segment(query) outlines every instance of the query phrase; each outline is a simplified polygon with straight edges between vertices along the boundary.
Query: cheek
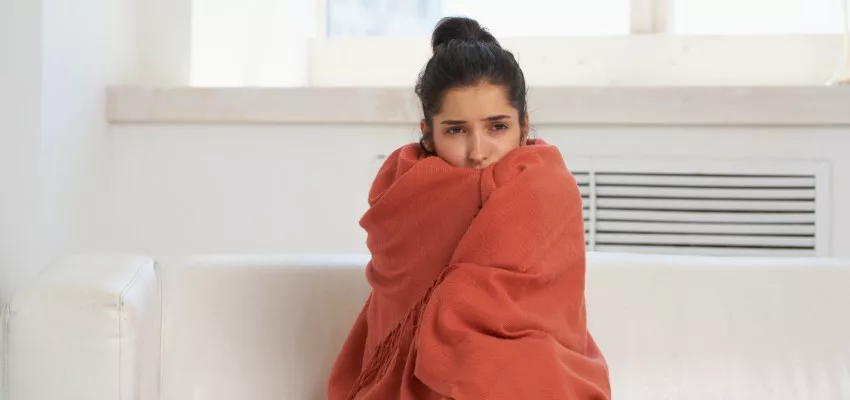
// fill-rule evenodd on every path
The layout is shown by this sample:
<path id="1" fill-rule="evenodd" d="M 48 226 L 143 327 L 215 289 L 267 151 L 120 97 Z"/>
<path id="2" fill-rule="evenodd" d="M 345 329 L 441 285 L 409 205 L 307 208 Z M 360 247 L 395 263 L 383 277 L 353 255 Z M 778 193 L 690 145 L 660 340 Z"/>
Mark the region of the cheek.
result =
<path id="1" fill-rule="evenodd" d="M 463 141 L 445 137 L 434 137 L 434 144 L 436 155 L 448 163 L 459 168 L 465 166 L 467 157 L 467 153 L 465 145 Z"/>
<path id="2" fill-rule="evenodd" d="M 450 138 L 442 136 L 435 136 L 434 141 L 435 149 L 438 154 L 447 156 L 457 154 L 463 153 L 464 149 L 464 143 L 460 140 L 456 140 L 456 138 Z"/>
<path id="3" fill-rule="evenodd" d="M 520 146 L 521 142 L 521 133 L 520 129 L 516 127 L 512 127 L 512 128 L 502 133 L 502 135 L 498 136 L 496 142 L 498 143 L 498 147 L 505 152 L 509 151 L 515 148 Z"/>

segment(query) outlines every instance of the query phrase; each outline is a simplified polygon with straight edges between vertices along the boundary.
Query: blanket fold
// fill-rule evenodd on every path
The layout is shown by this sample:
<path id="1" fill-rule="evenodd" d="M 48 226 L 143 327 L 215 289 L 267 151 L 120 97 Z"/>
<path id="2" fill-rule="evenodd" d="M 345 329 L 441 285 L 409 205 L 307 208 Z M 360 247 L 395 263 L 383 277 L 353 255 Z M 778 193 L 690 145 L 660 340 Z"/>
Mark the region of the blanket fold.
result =
<path id="1" fill-rule="evenodd" d="M 329 399 L 610 399 L 606 362 L 587 331 L 584 299 L 585 253 L 581 196 L 557 148 L 538 140 L 512 151 L 500 161 L 482 170 L 454 168 L 436 157 L 422 157 L 415 145 L 405 146 L 391 155 L 377 176 L 370 193 L 370 209 L 361 220 L 373 258 L 367 267 L 367 278 L 374 289 L 333 367 L 329 387 Z"/>

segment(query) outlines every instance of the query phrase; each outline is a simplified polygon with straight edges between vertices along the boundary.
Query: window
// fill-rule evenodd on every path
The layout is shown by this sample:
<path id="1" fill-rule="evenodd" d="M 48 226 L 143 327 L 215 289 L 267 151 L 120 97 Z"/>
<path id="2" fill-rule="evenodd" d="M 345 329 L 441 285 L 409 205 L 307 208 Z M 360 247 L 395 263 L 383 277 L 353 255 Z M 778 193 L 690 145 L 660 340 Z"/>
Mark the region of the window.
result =
<path id="1" fill-rule="evenodd" d="M 417 36 L 429 31 L 440 17 L 442 10 L 442 2 L 437 0 L 328 0 L 328 32 L 328 36 Z"/>
<path id="2" fill-rule="evenodd" d="M 673 33 L 687 35 L 752 35 L 775 34 L 795 35 L 804 34 L 838 34 L 843 32 L 843 22 L 842 7 L 845 0 L 675 0 L 673 8 Z"/>
<path id="3" fill-rule="evenodd" d="M 843 32 L 844 24 L 842 10 L 844 0 L 565 0 L 527 0 L 521 3 L 492 0 L 327 0 L 327 35 L 333 37 L 350 36 L 427 36 L 440 17 L 454 15 L 470 16 L 482 22 L 498 37 L 597 36 L 626 35 L 630 33 L 633 4 L 672 8 L 660 13 L 671 16 L 671 33 L 685 35 L 753 35 L 776 34 L 782 35 L 839 34 Z"/>
<path id="4" fill-rule="evenodd" d="M 630 0 L 562 0 L 558 1 L 544 0 L 527 0 L 523 2 L 484 0 L 327 0 L 328 20 L 327 34 L 332 37 L 353 36 L 428 36 L 439 19 L 444 16 L 467 16 L 477 19 L 497 37 L 607 36 L 628 34 L 630 29 Z"/>
<path id="5" fill-rule="evenodd" d="M 847 0 L 527 0 L 520 2 L 500 0 L 178 0 L 191 2 L 191 86 L 389 86 L 410 85 L 431 52 L 426 39 L 440 18 L 453 15 L 474 17 L 521 58 L 532 84 L 553 85 L 652 85 L 687 81 L 699 85 L 742 82 L 796 84 L 828 81 L 842 50 L 840 35 L 845 28 Z M 765 76 L 764 68 L 729 68 L 727 63 L 749 53 L 776 66 Z M 690 35 L 728 36 L 723 40 L 705 41 Z M 850 59 L 850 34 L 846 46 L 846 59 Z"/>

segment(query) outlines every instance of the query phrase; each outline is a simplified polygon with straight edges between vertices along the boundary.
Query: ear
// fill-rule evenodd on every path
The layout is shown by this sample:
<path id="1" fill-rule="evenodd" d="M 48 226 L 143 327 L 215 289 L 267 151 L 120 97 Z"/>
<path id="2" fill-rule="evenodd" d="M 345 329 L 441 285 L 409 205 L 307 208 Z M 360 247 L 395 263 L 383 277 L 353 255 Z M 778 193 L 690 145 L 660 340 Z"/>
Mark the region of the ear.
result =
<path id="1" fill-rule="evenodd" d="M 433 146 L 432 139 L 422 140 L 421 145 L 429 152 L 434 152 Z M 420 123 L 420 130 L 423 136 L 426 136 L 429 130 L 427 122 L 423 119 Z"/>

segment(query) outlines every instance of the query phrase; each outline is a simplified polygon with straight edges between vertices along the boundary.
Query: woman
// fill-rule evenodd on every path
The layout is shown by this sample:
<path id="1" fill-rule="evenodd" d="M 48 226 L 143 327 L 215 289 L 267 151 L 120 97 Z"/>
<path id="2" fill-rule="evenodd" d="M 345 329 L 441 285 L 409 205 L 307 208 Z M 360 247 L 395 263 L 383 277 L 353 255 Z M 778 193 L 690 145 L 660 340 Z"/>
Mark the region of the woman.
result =
<path id="1" fill-rule="evenodd" d="M 370 191 L 370 208 L 361 221 L 372 257 L 366 275 L 373 289 L 334 366 L 329 382 L 329 399 L 343 399 L 610 399 L 607 365 L 586 328 L 584 297 L 585 251 L 581 198 L 576 184 L 557 149 L 539 140 L 530 139 L 524 76 L 514 57 L 474 20 L 448 17 L 439 23 L 432 36 L 433 55 L 421 73 L 416 89 L 424 113 L 421 142 L 397 149 L 383 165 Z"/>

